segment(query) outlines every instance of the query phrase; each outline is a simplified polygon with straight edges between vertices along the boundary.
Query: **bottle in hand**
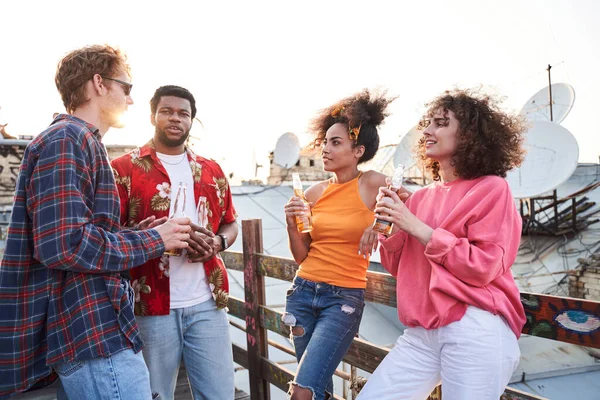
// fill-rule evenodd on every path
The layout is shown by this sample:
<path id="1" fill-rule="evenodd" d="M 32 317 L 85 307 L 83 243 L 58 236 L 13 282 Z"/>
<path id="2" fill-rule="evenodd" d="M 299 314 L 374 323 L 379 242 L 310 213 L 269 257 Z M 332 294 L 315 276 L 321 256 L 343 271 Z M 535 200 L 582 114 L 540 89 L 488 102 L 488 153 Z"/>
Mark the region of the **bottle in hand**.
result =
<path id="1" fill-rule="evenodd" d="M 187 183 L 180 182 L 178 186 L 177 194 L 176 194 L 173 212 L 168 219 L 185 217 L 185 208 L 187 193 Z M 172 249 L 164 252 L 166 254 L 172 256 L 182 256 L 182 249 Z"/>
<path id="2" fill-rule="evenodd" d="M 391 184 L 388 188 L 391 190 L 396 191 L 401 188 L 403 182 L 404 170 L 404 165 L 398 164 L 394 172 L 392 179 Z M 380 219 L 375 219 L 373 226 L 374 231 L 385 235 L 389 235 L 391 233 L 393 224 L 391 222 Z M 388 203 L 392 203 L 392 199 L 387 196 L 380 200 Z"/>
<path id="3" fill-rule="evenodd" d="M 312 216 L 309 204 L 304 196 L 302 184 L 298 173 L 293 173 L 292 175 L 294 194 L 297 197 L 301 199 L 305 207 L 305 211 L 303 215 L 296 215 L 296 221 L 297 227 L 299 232 L 303 233 L 307 233 L 313 231 L 312 220 Z"/>

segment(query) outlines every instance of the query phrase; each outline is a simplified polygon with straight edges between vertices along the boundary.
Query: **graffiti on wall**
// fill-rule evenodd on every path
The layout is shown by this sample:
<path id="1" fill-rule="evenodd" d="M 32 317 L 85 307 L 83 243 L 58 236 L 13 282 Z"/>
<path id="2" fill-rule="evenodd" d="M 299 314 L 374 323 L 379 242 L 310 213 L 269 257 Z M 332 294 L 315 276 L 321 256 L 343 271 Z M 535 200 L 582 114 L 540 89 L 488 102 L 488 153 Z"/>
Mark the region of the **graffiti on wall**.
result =
<path id="1" fill-rule="evenodd" d="M 12 205 L 20 166 L 22 161 L 26 143 L 22 145 L 16 144 L 5 145 L 0 143 L 0 206 Z"/>

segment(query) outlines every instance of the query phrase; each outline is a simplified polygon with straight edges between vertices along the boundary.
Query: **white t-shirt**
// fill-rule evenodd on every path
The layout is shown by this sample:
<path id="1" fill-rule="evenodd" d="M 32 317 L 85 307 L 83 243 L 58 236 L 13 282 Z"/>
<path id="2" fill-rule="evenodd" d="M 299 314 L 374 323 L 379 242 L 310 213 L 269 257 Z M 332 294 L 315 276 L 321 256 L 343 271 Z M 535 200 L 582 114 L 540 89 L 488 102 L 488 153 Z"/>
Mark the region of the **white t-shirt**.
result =
<path id="1" fill-rule="evenodd" d="M 181 256 L 169 256 L 170 300 L 170 309 L 189 307 L 204 302 L 212 297 L 204 268 L 203 263 L 189 263 L 184 250 Z M 198 224 L 198 218 L 194 193 L 194 183 L 191 170 L 186 153 L 179 155 L 168 155 L 157 152 L 157 156 L 161 161 L 171 181 L 171 202 L 169 216 L 173 211 L 178 187 L 180 182 L 187 183 L 187 193 L 185 207 L 185 213 L 193 223 Z"/>

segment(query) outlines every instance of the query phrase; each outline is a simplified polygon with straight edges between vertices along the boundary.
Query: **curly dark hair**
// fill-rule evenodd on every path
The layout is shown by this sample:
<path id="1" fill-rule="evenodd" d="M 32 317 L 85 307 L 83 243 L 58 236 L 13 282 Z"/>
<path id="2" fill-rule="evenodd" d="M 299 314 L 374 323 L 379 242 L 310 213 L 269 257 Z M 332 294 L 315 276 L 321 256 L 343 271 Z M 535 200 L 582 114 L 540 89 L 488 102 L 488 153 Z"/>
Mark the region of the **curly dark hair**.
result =
<path id="1" fill-rule="evenodd" d="M 345 124 L 349 127 L 349 131 L 353 129 L 358 132 L 358 136 L 352 147 L 365 146 L 365 151 L 358 162 L 359 164 L 368 161 L 373 158 L 377 151 L 379 146 L 379 136 L 377 128 L 389 114 L 386 110 L 387 107 L 396 97 L 388 97 L 385 91 L 373 93 L 366 89 L 364 90 L 354 95 L 341 100 L 329 107 L 320 111 L 317 116 L 310 125 L 310 129 L 315 137 L 312 144 L 313 148 L 319 148 L 326 135 L 327 130 L 336 123 L 341 123 Z"/>
<path id="2" fill-rule="evenodd" d="M 456 150 L 451 159 L 451 163 L 459 177 L 466 179 L 474 179 L 482 176 L 491 175 L 506 177 L 508 171 L 520 165 L 524 159 L 525 151 L 522 146 L 526 126 L 522 117 L 508 114 L 500 110 L 499 105 L 501 101 L 476 89 L 455 89 L 445 92 L 426 105 L 428 109 L 419 125 L 420 130 L 424 130 L 435 113 L 442 109 L 445 117 L 448 111 L 452 111 L 459 123 Z M 432 175 L 434 180 L 440 180 L 439 170 L 440 166 L 438 162 L 426 156 L 425 138 L 421 137 L 416 148 L 418 162 L 423 171 L 428 170 Z"/>

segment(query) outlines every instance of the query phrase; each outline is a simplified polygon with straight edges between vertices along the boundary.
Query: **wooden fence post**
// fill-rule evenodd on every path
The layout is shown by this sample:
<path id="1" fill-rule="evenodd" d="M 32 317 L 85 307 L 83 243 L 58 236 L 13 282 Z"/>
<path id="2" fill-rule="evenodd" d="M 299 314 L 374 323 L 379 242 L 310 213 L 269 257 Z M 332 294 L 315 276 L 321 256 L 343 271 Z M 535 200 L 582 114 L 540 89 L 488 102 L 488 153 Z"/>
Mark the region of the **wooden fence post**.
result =
<path id="1" fill-rule="evenodd" d="M 262 357 L 268 358 L 268 351 L 267 330 L 260 326 L 260 320 L 259 307 L 266 304 L 264 277 L 258 274 L 255 254 L 263 252 L 262 231 L 262 224 L 260 219 L 242 220 L 243 247 L 245 304 L 246 318 L 245 316 L 247 339 L 248 367 L 250 384 L 250 396 L 252 400 L 270 400 L 269 382 L 262 377 Z"/>

